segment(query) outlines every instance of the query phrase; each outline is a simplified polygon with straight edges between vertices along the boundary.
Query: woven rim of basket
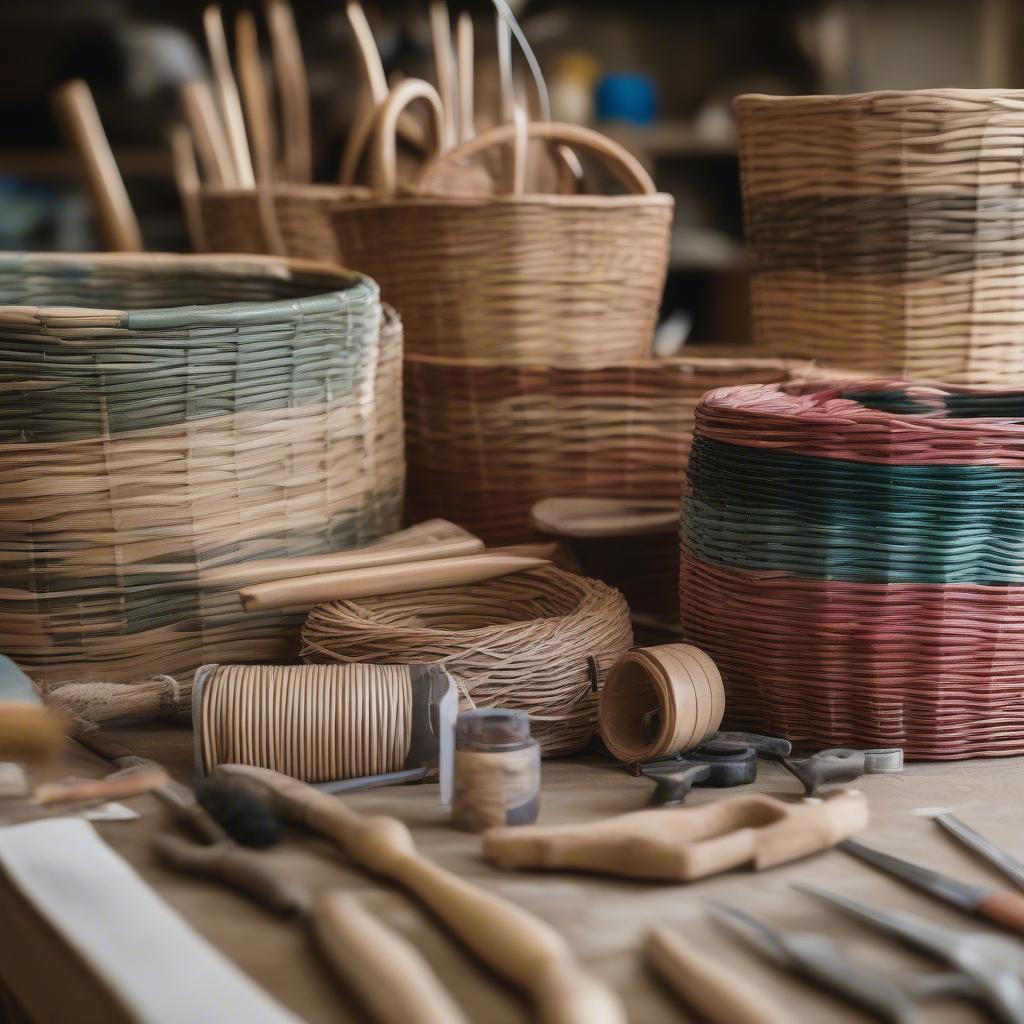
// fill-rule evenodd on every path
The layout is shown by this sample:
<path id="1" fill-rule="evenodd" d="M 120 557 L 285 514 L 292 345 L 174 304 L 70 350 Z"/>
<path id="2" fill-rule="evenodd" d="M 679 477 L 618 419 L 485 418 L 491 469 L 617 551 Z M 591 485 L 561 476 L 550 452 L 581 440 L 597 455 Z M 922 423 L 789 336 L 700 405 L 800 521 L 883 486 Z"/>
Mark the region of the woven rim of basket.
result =
<path id="1" fill-rule="evenodd" d="M 263 319 L 291 320 L 299 316 L 304 303 L 340 295 L 359 287 L 378 293 L 377 285 L 369 277 L 325 261 L 252 254 L 93 253 L 0 253 L 0 272 L 42 272 L 49 269 L 114 269 L 137 270 L 142 278 L 147 274 L 165 274 L 172 271 L 203 272 L 228 278 L 244 275 L 289 281 L 306 275 L 319 280 L 311 281 L 309 298 L 207 304 L 199 306 L 144 307 L 127 310 L 105 307 L 0 305 L 0 322 L 8 315 L 23 313 L 27 308 L 51 320 L 65 317 L 78 322 L 85 310 L 91 317 L 136 318 L 146 327 L 159 327 L 165 319 L 171 324 L 187 320 L 197 324 L 212 316 L 219 324 L 256 315 Z"/>
<path id="2" fill-rule="evenodd" d="M 354 199 L 338 202 L 334 207 L 335 215 L 362 211 L 397 208 L 404 211 L 444 207 L 449 210 L 476 210 L 481 208 L 537 206 L 567 209 L 597 209 L 608 211 L 619 209 L 631 210 L 639 206 L 648 206 L 670 210 L 674 208 L 674 197 L 667 193 L 660 192 L 651 194 L 578 194 L 566 195 L 543 193 L 529 193 L 521 195 L 491 194 L 487 195 L 407 194 L 391 197 L 378 195 L 368 200 Z"/>
<path id="3" fill-rule="evenodd" d="M 329 204 L 341 201 L 373 198 L 374 194 L 368 187 L 357 185 L 343 185 L 327 182 L 280 182 L 272 184 L 271 191 L 275 198 L 302 198 L 322 200 Z M 249 200 L 255 202 L 259 194 L 257 189 L 208 184 L 201 184 L 196 193 L 204 199 Z"/>
<path id="4" fill-rule="evenodd" d="M 726 346 L 718 347 L 714 355 L 691 355 L 624 360 L 614 360 L 582 366 L 572 362 L 561 363 L 557 360 L 541 362 L 515 362 L 483 357 L 467 357 L 432 355 L 406 352 L 405 361 L 408 367 L 423 367 L 427 369 L 473 371 L 508 370 L 518 372 L 546 372 L 590 374 L 610 370 L 640 370 L 676 372 L 687 369 L 736 369 L 794 371 L 810 370 L 814 365 L 813 361 L 804 359 L 764 356 L 727 356 L 718 354 Z"/>
<path id="5" fill-rule="evenodd" d="M 980 109 L 989 107 L 995 101 L 1009 101 L 1015 108 L 1018 103 L 1024 110 L 1024 89 L 966 89 L 939 88 L 912 90 L 881 90 L 850 94 L 833 94 L 779 95 L 754 93 L 742 94 L 733 99 L 733 109 L 743 112 L 761 107 L 788 108 L 812 107 L 820 111 L 870 107 L 895 112 L 906 109 L 966 110 L 972 103 Z"/>

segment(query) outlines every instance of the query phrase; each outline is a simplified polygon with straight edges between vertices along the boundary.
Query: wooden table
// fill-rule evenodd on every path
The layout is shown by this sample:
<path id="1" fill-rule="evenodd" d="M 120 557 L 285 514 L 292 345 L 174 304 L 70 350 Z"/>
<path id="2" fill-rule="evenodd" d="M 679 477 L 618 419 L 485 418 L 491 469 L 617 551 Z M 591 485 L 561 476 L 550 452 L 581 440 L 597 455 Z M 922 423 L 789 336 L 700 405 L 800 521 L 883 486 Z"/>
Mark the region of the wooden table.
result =
<path id="1" fill-rule="evenodd" d="M 398 815 L 412 828 L 421 849 L 446 867 L 510 899 L 556 926 L 570 941 L 583 962 L 620 992 L 633 1023 L 654 1024 L 694 1020 L 648 972 L 637 952 L 644 932 L 653 923 L 674 926 L 788 1004 L 798 1020 L 823 1024 L 867 1020 L 863 1015 L 774 971 L 707 918 L 702 902 L 710 897 L 742 906 L 785 928 L 822 930 L 847 943 L 853 955 L 897 975 L 927 964 L 791 890 L 789 882 L 806 881 L 866 900 L 914 910 L 951 926 L 975 927 L 967 918 L 901 886 L 837 851 L 762 874 L 739 872 L 691 885 L 659 885 L 560 873 L 504 873 L 479 859 L 479 838 L 453 830 L 437 800 L 437 786 L 423 785 L 369 791 L 344 798 L 363 811 Z M 127 801 L 143 815 L 137 822 L 100 824 L 98 830 L 185 918 L 284 1004 L 313 1024 L 364 1021 L 365 1013 L 325 973 L 298 929 L 270 916 L 232 891 L 170 873 L 157 863 L 149 847 L 154 833 L 170 826 L 163 807 L 152 797 Z M 903 776 L 869 776 L 855 784 L 869 795 L 873 821 L 864 837 L 881 848 L 916 859 L 965 880 L 990 881 L 997 877 L 915 809 L 946 806 L 1016 855 L 1024 857 L 1024 833 L 1018 828 L 1024 759 L 910 766 Z M 526 1005 L 477 963 L 409 897 L 349 866 L 336 850 L 317 838 L 289 831 L 283 844 L 268 854 L 318 892 L 338 886 L 357 893 L 368 907 L 406 935 L 423 953 L 474 1023 L 521 1024 L 529 1019 Z M 119 1024 L 127 1016 L 5 880 L 0 879 L 0 978 L 31 1020 L 41 1024 Z M 636 809 L 644 803 L 651 784 L 598 759 L 578 758 L 544 763 L 541 822 L 583 821 Z M 185 780 L 191 768 L 190 733 L 184 729 L 120 730 L 121 742 L 160 761 Z M 780 795 L 797 792 L 796 782 L 776 766 L 763 765 L 755 789 Z M 982 1014 L 961 1002 L 936 1003 L 928 1021 L 982 1021 Z M 107 768 L 76 746 L 68 751 L 65 768 L 77 774 L 98 774 Z M 0 802 L 0 822 L 22 821 L 33 813 L 23 800 Z M 690 797 L 694 803 L 721 797 L 721 792 L 702 790 Z"/>

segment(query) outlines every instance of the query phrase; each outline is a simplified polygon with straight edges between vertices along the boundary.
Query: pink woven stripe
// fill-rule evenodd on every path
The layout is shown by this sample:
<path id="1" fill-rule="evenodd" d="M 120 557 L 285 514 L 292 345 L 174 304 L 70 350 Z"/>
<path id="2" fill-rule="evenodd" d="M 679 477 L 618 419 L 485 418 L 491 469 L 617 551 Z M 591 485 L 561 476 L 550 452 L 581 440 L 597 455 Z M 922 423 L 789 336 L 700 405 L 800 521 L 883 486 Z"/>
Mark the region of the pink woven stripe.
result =
<path id="1" fill-rule="evenodd" d="M 941 395 L 951 393 L 1005 395 L 1013 392 L 871 380 L 822 389 L 820 385 L 747 385 L 717 389 L 705 395 L 696 412 L 697 434 L 727 443 L 757 448 L 782 449 L 796 454 L 885 464 L 978 465 L 1024 468 L 1024 420 L 1001 418 L 953 418 L 942 414 Z M 903 388 L 909 397 L 935 406 L 935 414 L 919 415 L 896 414 L 868 408 L 840 396 L 842 392 Z"/>
<path id="2" fill-rule="evenodd" d="M 752 729 L 816 746 L 863 745 L 902 746 L 912 758 L 943 759 L 1024 754 L 1024 587 L 991 587 L 974 585 L 864 584 L 794 580 L 777 573 L 756 573 L 713 567 L 683 554 L 681 615 L 686 639 L 713 656 L 727 689 L 727 727 Z"/>

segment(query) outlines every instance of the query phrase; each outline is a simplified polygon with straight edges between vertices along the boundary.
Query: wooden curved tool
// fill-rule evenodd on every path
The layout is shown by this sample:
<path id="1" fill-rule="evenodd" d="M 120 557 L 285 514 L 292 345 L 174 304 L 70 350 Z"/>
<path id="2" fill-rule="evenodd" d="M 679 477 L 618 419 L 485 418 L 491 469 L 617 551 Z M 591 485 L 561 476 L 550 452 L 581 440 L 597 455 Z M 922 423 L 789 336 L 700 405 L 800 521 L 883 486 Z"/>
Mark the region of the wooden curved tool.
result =
<path id="1" fill-rule="evenodd" d="M 483 835 L 484 857 L 504 868 L 568 869 L 666 881 L 690 881 L 750 863 L 760 871 L 831 847 L 868 825 L 867 801 L 861 793 L 842 792 L 818 802 L 787 803 L 764 795 L 737 796 L 696 807 L 645 810 L 587 824 L 549 827 L 533 826 L 492 829 Z"/>
<path id="2" fill-rule="evenodd" d="M 564 937 L 518 906 L 478 888 L 442 868 L 418 852 L 408 829 L 397 819 L 382 816 L 366 817 L 306 784 L 266 769 L 231 764 L 219 767 L 216 772 L 247 778 L 268 788 L 281 815 L 329 838 L 364 868 L 392 880 L 418 897 L 487 965 L 530 995 L 536 1004 L 537 1019 L 546 1024 L 626 1024 L 623 1008 L 612 991 L 582 970 Z"/>

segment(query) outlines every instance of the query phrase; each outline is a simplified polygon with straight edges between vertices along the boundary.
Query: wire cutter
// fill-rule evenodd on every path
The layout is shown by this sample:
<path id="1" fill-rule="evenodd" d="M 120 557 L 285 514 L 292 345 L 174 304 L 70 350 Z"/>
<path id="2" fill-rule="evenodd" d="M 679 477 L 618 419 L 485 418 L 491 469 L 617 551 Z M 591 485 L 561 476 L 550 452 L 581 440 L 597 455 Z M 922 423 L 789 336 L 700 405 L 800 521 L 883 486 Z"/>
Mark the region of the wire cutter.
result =
<path id="1" fill-rule="evenodd" d="M 1006 1024 L 1024 1024 L 1024 985 L 1019 974 L 1024 966 L 1024 956 L 1013 941 L 988 933 L 959 931 L 940 926 L 914 914 L 880 909 L 806 885 L 795 888 L 821 899 L 880 932 L 892 936 L 946 964 L 948 971 L 916 975 L 900 984 L 887 975 L 851 961 L 844 947 L 825 934 L 805 932 L 787 934 L 774 929 L 747 913 L 718 903 L 712 906 L 717 918 L 773 963 L 855 1003 L 894 1024 L 917 1024 L 922 1018 L 917 1004 L 931 998 L 953 995 L 969 998 L 986 1006 L 994 1018 Z"/>

